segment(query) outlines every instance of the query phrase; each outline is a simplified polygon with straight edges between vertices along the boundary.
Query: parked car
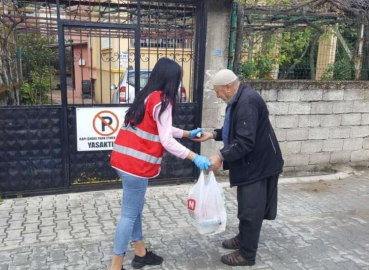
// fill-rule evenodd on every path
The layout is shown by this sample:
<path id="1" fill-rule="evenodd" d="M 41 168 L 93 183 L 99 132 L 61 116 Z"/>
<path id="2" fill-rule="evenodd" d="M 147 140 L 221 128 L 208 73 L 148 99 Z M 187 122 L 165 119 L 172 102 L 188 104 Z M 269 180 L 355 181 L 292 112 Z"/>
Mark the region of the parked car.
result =
<path id="1" fill-rule="evenodd" d="M 135 71 L 131 69 L 126 71 L 121 78 L 118 87 L 115 85 L 111 85 L 112 95 L 112 104 L 129 104 L 133 103 L 135 96 Z M 140 91 L 147 83 L 152 70 L 140 70 Z M 183 103 L 187 103 L 187 96 L 186 91 L 182 83 L 181 83 L 178 90 L 178 102 Z"/>

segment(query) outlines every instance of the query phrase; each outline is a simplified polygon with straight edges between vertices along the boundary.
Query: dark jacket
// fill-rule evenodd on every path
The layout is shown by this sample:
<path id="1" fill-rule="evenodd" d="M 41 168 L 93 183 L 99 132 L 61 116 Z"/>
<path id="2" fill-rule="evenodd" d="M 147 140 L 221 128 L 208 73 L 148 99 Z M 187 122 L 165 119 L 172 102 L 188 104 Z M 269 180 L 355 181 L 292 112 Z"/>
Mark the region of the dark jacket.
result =
<path id="1" fill-rule="evenodd" d="M 220 150 L 224 160 L 223 166 L 225 170 L 229 169 L 230 185 L 235 186 L 247 184 L 258 181 L 271 176 L 279 174 L 282 172 L 284 162 L 282 156 L 279 144 L 269 119 L 269 113 L 266 104 L 260 95 L 251 87 L 241 83 L 235 97 L 235 102 L 231 105 L 230 118 L 229 144 Z M 217 129 L 215 140 L 222 141 L 222 129 Z"/>

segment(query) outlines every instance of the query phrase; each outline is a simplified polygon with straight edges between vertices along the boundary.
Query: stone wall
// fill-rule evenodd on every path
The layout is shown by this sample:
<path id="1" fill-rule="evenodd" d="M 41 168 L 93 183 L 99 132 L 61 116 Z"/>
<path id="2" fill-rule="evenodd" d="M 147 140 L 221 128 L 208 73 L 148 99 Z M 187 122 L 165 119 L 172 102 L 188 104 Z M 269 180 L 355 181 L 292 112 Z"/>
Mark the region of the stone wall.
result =
<path id="1" fill-rule="evenodd" d="M 254 81 L 249 83 L 260 92 L 267 104 L 270 114 L 270 119 L 275 130 L 284 156 L 286 170 L 304 169 L 309 170 L 319 169 L 319 167 L 326 167 L 330 164 L 369 161 L 369 82 L 324 82 L 302 81 Z"/>
<path id="2" fill-rule="evenodd" d="M 266 102 L 270 113 L 270 119 L 278 137 L 285 161 L 285 171 L 302 170 L 323 170 L 335 164 L 352 162 L 356 163 L 369 162 L 369 82 L 325 82 L 303 81 L 252 81 L 247 83 L 253 86 L 262 96 Z M 208 130 L 221 126 L 224 118 L 225 104 L 214 100 L 214 91 L 208 91 L 205 95 L 204 103 L 211 101 L 211 107 L 208 103 L 207 109 L 204 113 L 203 127 Z M 206 155 L 214 154 L 217 148 L 221 147 L 221 144 L 208 143 L 203 145 Z M 218 111 L 222 111 L 219 116 Z"/>

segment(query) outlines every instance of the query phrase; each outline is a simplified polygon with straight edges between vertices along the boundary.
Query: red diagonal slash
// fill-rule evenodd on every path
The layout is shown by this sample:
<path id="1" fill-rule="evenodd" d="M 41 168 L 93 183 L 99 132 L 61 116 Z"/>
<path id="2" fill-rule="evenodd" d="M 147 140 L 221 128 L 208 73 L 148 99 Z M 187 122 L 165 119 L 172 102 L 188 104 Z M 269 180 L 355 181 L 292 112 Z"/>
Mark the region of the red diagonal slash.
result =
<path id="1" fill-rule="evenodd" d="M 107 126 L 113 131 L 115 131 L 114 128 L 111 127 L 111 125 L 109 125 L 100 115 L 96 116 Z"/>

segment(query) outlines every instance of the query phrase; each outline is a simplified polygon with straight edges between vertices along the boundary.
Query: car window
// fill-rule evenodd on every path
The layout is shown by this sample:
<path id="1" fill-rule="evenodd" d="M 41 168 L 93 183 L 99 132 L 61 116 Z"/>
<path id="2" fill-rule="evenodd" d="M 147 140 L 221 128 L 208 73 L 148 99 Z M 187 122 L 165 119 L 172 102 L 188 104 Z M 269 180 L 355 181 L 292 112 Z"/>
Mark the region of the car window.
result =
<path id="1" fill-rule="evenodd" d="M 147 84 L 149 77 L 151 73 L 152 72 L 141 72 L 140 77 L 140 88 L 142 89 Z M 135 74 L 134 72 L 130 72 L 129 74 L 128 72 L 128 84 L 134 87 L 135 85 Z"/>

